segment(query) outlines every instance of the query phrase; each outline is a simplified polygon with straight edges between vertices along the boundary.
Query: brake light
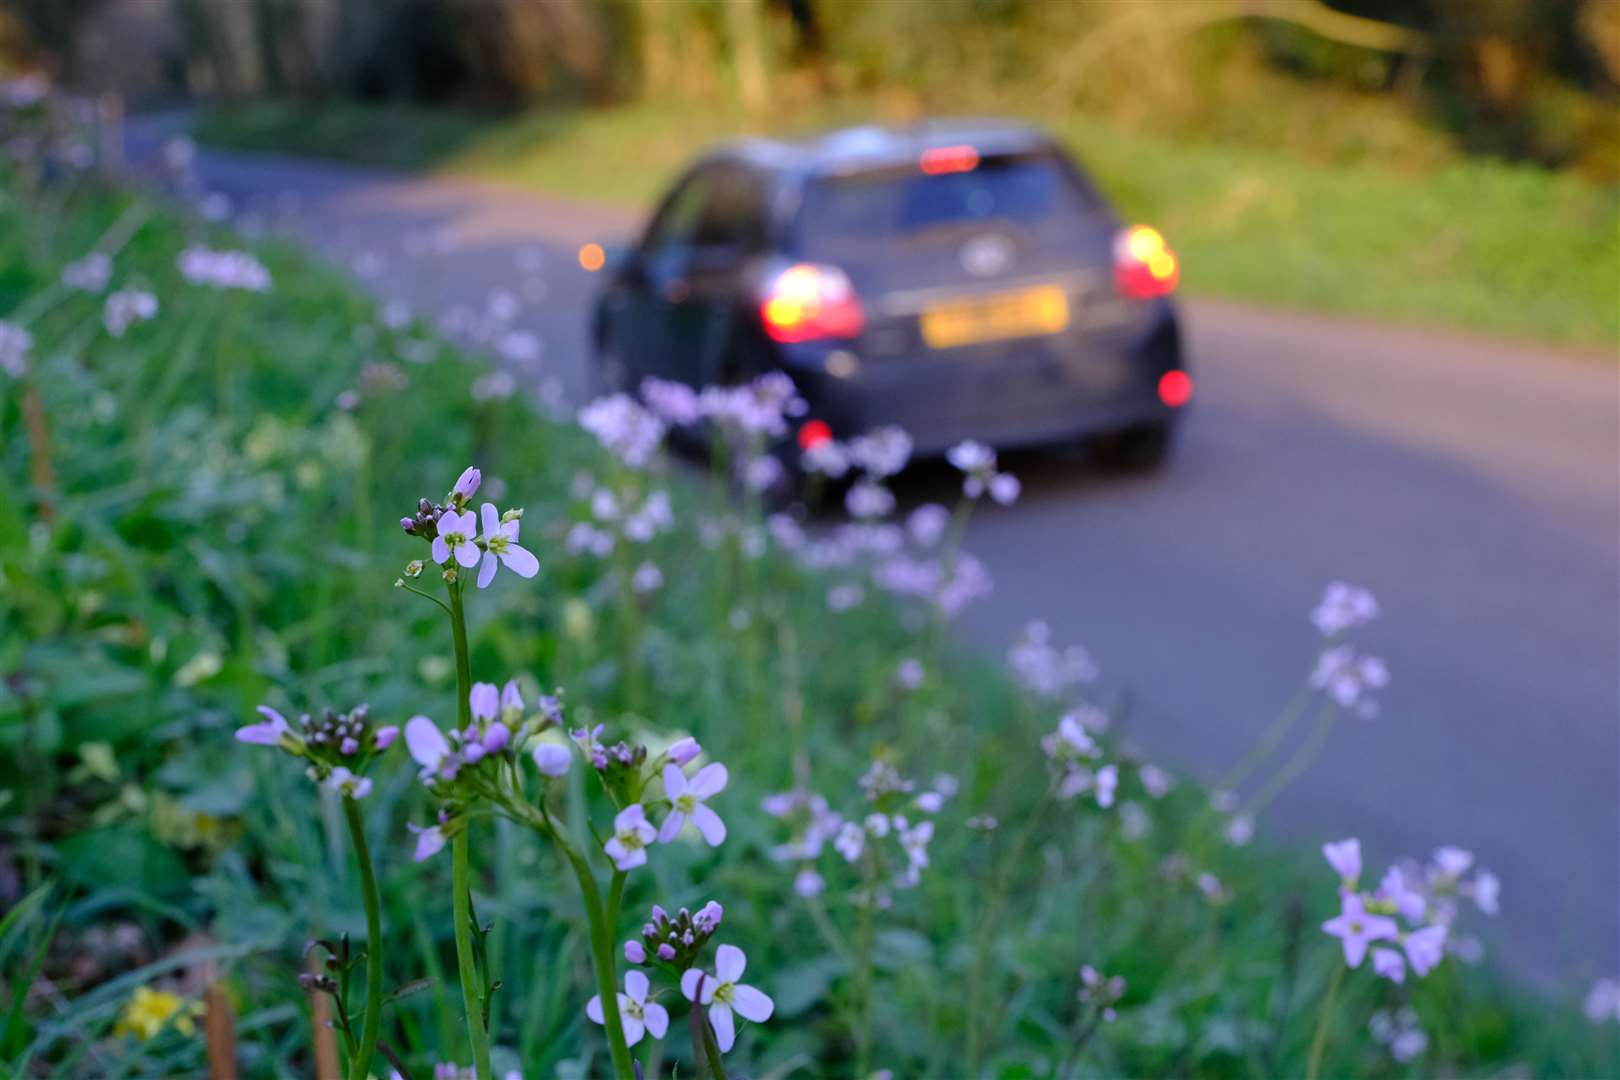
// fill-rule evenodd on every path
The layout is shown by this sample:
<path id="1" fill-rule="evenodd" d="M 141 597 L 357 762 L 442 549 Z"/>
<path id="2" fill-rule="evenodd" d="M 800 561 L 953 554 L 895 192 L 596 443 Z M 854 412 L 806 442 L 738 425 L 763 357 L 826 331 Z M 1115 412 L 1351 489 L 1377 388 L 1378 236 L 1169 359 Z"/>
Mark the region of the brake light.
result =
<path id="1" fill-rule="evenodd" d="M 1124 230 L 1116 237 L 1114 249 L 1114 265 L 1116 286 L 1121 294 L 1132 299 L 1150 299 L 1167 295 L 1174 291 L 1179 279 L 1179 261 L 1158 231 L 1148 226 L 1138 225 Z"/>
<path id="2" fill-rule="evenodd" d="M 919 167 L 924 174 L 932 175 L 972 171 L 979 165 L 980 155 L 973 146 L 956 146 L 932 148 L 925 151 L 919 156 Z"/>
<path id="3" fill-rule="evenodd" d="M 852 339 L 858 337 L 864 328 L 864 314 L 848 276 L 837 267 L 800 262 L 777 273 L 768 283 L 761 306 L 761 317 L 767 333 L 774 341 L 788 343 L 825 339 Z"/>
<path id="4" fill-rule="evenodd" d="M 797 440 L 801 450 L 808 452 L 833 439 L 833 435 L 830 426 L 824 421 L 817 419 L 810 419 L 803 424 L 798 431 Z"/>
<path id="5" fill-rule="evenodd" d="M 1193 395 L 1193 379 L 1184 371 L 1176 369 L 1164 373 L 1159 379 L 1157 388 L 1160 399 L 1167 407 L 1176 408 L 1186 405 Z"/>

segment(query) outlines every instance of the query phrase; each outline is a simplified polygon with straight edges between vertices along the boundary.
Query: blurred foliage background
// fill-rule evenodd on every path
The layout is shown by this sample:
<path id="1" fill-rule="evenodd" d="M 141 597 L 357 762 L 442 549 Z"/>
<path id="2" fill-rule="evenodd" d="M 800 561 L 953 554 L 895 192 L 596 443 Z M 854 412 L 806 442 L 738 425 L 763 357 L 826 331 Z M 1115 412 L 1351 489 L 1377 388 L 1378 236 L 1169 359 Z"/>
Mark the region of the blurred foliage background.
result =
<path id="1" fill-rule="evenodd" d="M 1291 147 L 1307 157 L 1338 161 L 1368 158 L 1419 169 L 1465 152 L 1576 170 L 1608 182 L 1617 179 L 1620 6 L 1608 0 L 1232 0 L 1123 0 L 1109 3 L 997 0 L 850 3 L 843 0 L 6 0 L 0 50 L 14 66 L 42 66 L 67 81 L 148 101 L 175 94 L 435 104 L 496 111 L 532 106 L 619 104 L 647 99 L 739 108 L 767 119 L 840 97 L 875 102 L 886 120 L 989 103 L 1042 113 L 1082 111 L 1169 133 Z"/>

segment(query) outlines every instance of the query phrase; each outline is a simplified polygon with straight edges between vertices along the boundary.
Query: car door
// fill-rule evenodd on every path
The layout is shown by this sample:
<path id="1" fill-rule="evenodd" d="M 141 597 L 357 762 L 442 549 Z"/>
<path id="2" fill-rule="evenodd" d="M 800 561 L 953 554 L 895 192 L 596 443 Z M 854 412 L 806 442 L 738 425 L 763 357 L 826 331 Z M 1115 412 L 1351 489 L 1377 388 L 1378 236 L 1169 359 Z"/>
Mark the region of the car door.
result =
<path id="1" fill-rule="evenodd" d="M 645 374 L 675 379 L 677 366 L 670 339 L 672 306 L 684 299 L 685 280 L 694 237 L 706 206 L 711 182 L 711 169 L 702 165 L 682 178 L 659 206 L 638 245 L 629 253 L 608 302 L 608 342 L 609 362 L 619 364 L 623 370 L 612 374 L 621 385 L 632 388 Z"/>

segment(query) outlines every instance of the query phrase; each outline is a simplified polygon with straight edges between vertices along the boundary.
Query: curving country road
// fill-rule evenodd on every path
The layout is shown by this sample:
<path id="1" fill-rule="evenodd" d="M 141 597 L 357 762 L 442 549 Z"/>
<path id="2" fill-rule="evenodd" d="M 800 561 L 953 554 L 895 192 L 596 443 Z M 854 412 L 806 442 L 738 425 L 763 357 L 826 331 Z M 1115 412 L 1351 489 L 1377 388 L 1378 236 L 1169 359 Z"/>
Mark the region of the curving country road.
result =
<path id="1" fill-rule="evenodd" d="M 1566 989 L 1620 969 L 1620 374 L 1615 354 L 1576 354 L 1478 338 L 1191 299 L 1184 307 L 1199 396 L 1173 466 L 1153 479 L 1121 480 L 1099 474 L 1076 456 L 1017 459 L 1026 494 L 1015 508 L 980 514 L 966 541 L 995 577 L 995 595 L 970 612 L 964 631 L 979 646 L 1001 654 L 1031 617 L 1045 618 L 1059 643 L 1082 642 L 1128 699 L 1129 736 L 1170 767 L 1211 777 L 1236 759 L 1300 684 L 1318 646 L 1305 615 L 1327 580 L 1340 577 L 1372 588 L 1385 614 L 1359 636 L 1394 672 L 1378 718 L 1341 724 L 1322 758 L 1261 822 L 1261 833 L 1314 844 L 1354 833 L 1370 848 L 1369 862 L 1451 842 L 1471 849 L 1503 879 L 1503 915 L 1487 936 L 1519 971 Z M 621 212 L 463 180 L 402 177 L 324 163 L 202 151 L 196 169 L 208 188 L 291 224 L 326 254 L 362 271 L 373 288 L 430 312 L 458 305 L 481 310 L 493 290 L 532 281 L 518 322 L 544 341 L 543 372 L 570 401 L 585 393 L 584 311 L 594 282 L 572 259 L 580 242 L 624 236 L 633 221 Z M 163 123 L 132 124 L 129 157 L 137 168 L 155 161 Z M 905 501 L 946 496 L 952 479 L 927 468 L 901 485 Z"/>

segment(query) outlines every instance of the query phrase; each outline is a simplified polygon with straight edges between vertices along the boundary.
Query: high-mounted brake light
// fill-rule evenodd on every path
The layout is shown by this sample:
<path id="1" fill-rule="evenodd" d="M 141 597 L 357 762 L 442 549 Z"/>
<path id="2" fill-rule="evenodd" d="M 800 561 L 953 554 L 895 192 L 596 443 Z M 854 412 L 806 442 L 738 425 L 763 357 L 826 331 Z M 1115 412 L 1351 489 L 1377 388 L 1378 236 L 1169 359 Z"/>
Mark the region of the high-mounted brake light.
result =
<path id="1" fill-rule="evenodd" d="M 980 155 L 974 147 L 966 145 L 932 148 L 924 151 L 919 158 L 919 167 L 924 174 L 933 175 L 971 171 L 977 167 L 980 161 Z"/>
<path id="2" fill-rule="evenodd" d="M 1119 233 L 1114 245 L 1114 264 L 1116 285 L 1121 294 L 1131 299 L 1150 299 L 1167 295 L 1173 292 L 1179 280 L 1179 261 L 1158 231 L 1148 226 L 1135 225 Z"/>
<path id="3" fill-rule="evenodd" d="M 848 276 L 837 267 L 799 262 L 775 274 L 766 287 L 760 309 L 765 331 L 774 341 L 788 343 L 827 339 L 855 339 L 864 329 L 864 314 Z"/>

